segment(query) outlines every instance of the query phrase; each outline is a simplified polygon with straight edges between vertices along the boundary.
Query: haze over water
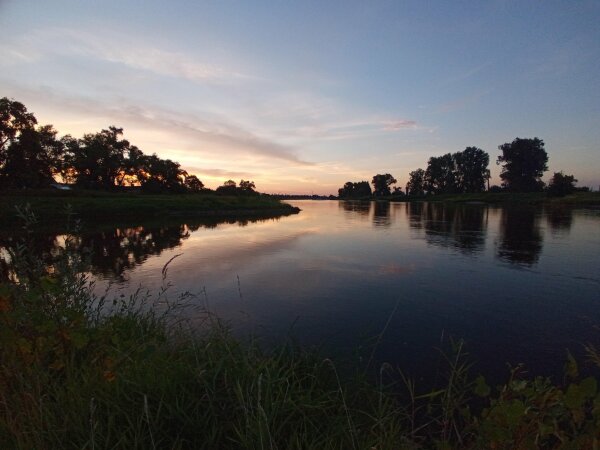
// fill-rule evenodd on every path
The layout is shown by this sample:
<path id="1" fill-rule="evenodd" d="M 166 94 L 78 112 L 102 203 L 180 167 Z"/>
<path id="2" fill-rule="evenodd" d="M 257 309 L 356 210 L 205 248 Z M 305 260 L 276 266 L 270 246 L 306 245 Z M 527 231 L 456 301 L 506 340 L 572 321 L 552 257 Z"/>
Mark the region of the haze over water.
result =
<path id="1" fill-rule="evenodd" d="M 92 271 L 100 292 L 110 283 L 115 295 L 132 292 L 140 285 L 151 291 L 163 284 L 161 269 L 174 255 L 181 255 L 170 263 L 168 274 L 172 294 L 185 291 L 199 294 L 197 300 L 229 322 L 237 335 L 258 334 L 267 345 L 292 335 L 298 342 L 322 345 L 324 356 L 349 358 L 362 346 L 362 357 L 371 355 L 367 343 L 390 322 L 375 353 L 377 363 L 389 362 L 417 375 L 430 372 L 439 359 L 435 347 L 448 347 L 448 337 L 464 338 L 478 369 L 493 378 L 506 375 L 506 362 L 526 364 L 534 374 L 561 375 L 567 348 L 579 355 L 583 344 L 600 338 L 600 210 L 491 207 L 480 205 L 454 206 L 428 203 L 368 203 L 328 201 L 295 201 L 302 210 L 301 214 L 262 221 L 223 223 L 196 219 L 170 225 L 83 231 L 81 244 L 92 249 Z M 53 235 L 39 237 L 48 251 L 61 240 Z"/>

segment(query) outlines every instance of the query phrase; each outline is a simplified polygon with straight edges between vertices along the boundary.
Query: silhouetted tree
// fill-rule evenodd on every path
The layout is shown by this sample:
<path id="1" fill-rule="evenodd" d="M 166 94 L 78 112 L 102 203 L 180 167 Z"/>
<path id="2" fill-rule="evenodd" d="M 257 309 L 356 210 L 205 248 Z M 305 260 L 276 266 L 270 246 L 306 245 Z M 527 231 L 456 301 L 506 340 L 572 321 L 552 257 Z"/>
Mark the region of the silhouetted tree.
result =
<path id="1" fill-rule="evenodd" d="M 456 192 L 456 178 L 455 180 L 456 167 L 454 159 L 450 153 L 437 157 L 431 157 L 428 162 L 428 166 L 424 176 L 425 186 L 425 190 L 434 194 L 451 193 Z"/>
<path id="2" fill-rule="evenodd" d="M 131 146 L 125 150 L 125 157 L 123 162 L 123 166 L 116 179 L 116 184 L 119 186 L 130 186 L 141 185 L 141 182 L 144 178 L 148 169 L 147 164 L 148 158 L 137 146 Z"/>
<path id="3" fill-rule="evenodd" d="M 236 195 L 238 191 L 237 188 L 236 182 L 232 180 L 228 180 L 224 182 L 222 186 L 220 186 L 216 189 L 216 193 L 223 195 Z"/>
<path id="4" fill-rule="evenodd" d="M 56 137 L 57 132 L 50 124 L 36 128 L 27 128 L 22 130 L 6 149 L 4 164 L 0 171 L 0 185 L 17 188 L 39 188 L 49 186 L 54 180 L 54 175 L 59 173 L 62 161 L 63 145 Z"/>
<path id="5" fill-rule="evenodd" d="M 456 190 L 459 192 L 471 193 L 485 191 L 485 183 L 489 176 L 489 170 L 487 169 L 489 162 L 489 155 L 481 149 L 476 147 L 467 147 L 464 151 L 453 154 L 455 169 L 455 178 Z"/>
<path id="6" fill-rule="evenodd" d="M 117 179 L 124 168 L 125 158 L 125 153 L 130 147 L 129 141 L 119 139 L 123 132 L 122 128 L 111 126 L 95 134 L 85 134 L 82 139 L 74 139 L 67 135 L 63 140 L 66 150 L 65 161 L 67 169 L 66 177 L 71 179 L 77 184 L 89 188 L 102 188 L 109 189 L 115 187 Z"/>
<path id="7" fill-rule="evenodd" d="M 194 175 L 189 175 L 185 177 L 185 186 L 188 191 L 193 192 L 199 192 L 204 188 L 204 184 Z"/>
<path id="8" fill-rule="evenodd" d="M 37 120 L 33 114 L 28 112 L 26 108 L 22 103 L 4 97 L 0 99 L 0 169 L 4 164 L 6 156 L 5 153 L 8 147 L 20 134 L 24 130 L 33 129 L 37 123 Z"/>
<path id="9" fill-rule="evenodd" d="M 252 181 L 245 180 L 241 179 L 239 183 L 239 187 L 238 188 L 241 193 L 247 195 L 252 195 L 257 194 L 255 190 L 255 183 Z"/>
<path id="10" fill-rule="evenodd" d="M 393 188 L 392 195 L 399 197 L 404 196 L 405 196 L 405 194 L 402 189 L 401 187 L 397 186 Z"/>
<path id="11" fill-rule="evenodd" d="M 178 193 L 185 191 L 184 181 L 188 172 L 180 168 L 180 164 L 169 159 L 161 159 L 155 154 L 145 158 L 145 166 L 141 182 L 142 191 L 153 193 L 164 192 L 173 192 Z"/>
<path id="12" fill-rule="evenodd" d="M 574 184 L 578 181 L 574 177 L 573 175 L 566 175 L 562 172 L 555 172 L 549 183 L 548 188 L 548 194 L 555 197 L 564 196 L 573 193 L 576 189 Z"/>
<path id="13" fill-rule="evenodd" d="M 406 194 L 412 196 L 420 196 L 424 195 L 424 187 L 425 171 L 421 168 L 410 172 L 409 176 L 409 180 L 406 185 Z"/>
<path id="14" fill-rule="evenodd" d="M 511 143 L 506 143 L 498 147 L 503 153 L 498 157 L 497 164 L 504 164 L 500 176 L 503 181 L 503 186 L 511 191 L 518 192 L 527 192 L 538 191 L 542 189 L 544 184 L 541 180 L 542 175 L 547 169 L 548 156 L 544 148 L 544 141 L 537 138 L 527 139 L 517 138 Z"/>
<path id="15" fill-rule="evenodd" d="M 378 174 L 374 176 L 372 180 L 373 188 L 373 195 L 378 196 L 385 196 L 391 194 L 390 190 L 390 186 L 398 181 L 390 174 L 386 173 L 387 174 Z"/>
<path id="16" fill-rule="evenodd" d="M 339 198 L 353 198 L 370 197 L 372 194 L 371 187 L 367 181 L 354 182 L 350 182 L 350 181 L 345 183 L 343 187 L 338 190 L 338 194 Z"/>

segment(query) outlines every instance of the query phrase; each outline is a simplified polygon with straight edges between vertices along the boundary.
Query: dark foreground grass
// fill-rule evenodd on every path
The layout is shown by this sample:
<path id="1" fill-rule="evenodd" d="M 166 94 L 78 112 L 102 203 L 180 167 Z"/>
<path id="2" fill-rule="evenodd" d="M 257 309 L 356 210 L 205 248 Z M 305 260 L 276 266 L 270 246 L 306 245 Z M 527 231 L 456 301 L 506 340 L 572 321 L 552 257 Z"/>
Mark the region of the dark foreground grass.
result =
<path id="1" fill-rule="evenodd" d="M 93 191 L 37 191 L 7 192 L 0 194 L 0 226 L 11 226 L 18 223 L 14 213 L 15 207 L 29 204 L 43 223 L 59 223 L 65 219 L 64 211 L 67 204 L 81 218 L 97 221 L 133 218 L 137 220 L 171 216 L 202 217 L 227 216 L 258 216 L 266 214 L 290 214 L 299 211 L 289 205 L 267 195 L 247 196 L 224 196 L 208 193 L 168 195 L 153 195 L 122 193 L 113 193 Z"/>
<path id="2" fill-rule="evenodd" d="M 267 352 L 254 342 L 242 343 L 234 339 L 220 321 L 205 311 L 187 309 L 185 296 L 170 302 L 168 288 L 150 296 L 141 292 L 129 298 L 95 298 L 83 272 L 85 261 L 71 251 L 68 238 L 65 248 L 57 256 L 51 272 L 30 256 L 25 244 L 14 251 L 12 280 L 0 285 L 0 448 L 33 449 L 241 449 L 406 449 L 429 448 L 504 449 L 597 449 L 600 437 L 600 399 L 596 377 L 580 379 L 576 362 L 569 358 L 563 385 L 554 385 L 546 378 L 527 378 L 519 367 L 514 368 L 507 383 L 492 390 L 481 377 L 472 380 L 460 341 L 445 358 L 447 370 L 436 388 L 422 390 L 399 370 L 385 365 L 370 375 L 362 368 L 339 375 L 334 361 L 288 343 Z M 600 354 L 590 345 L 589 356 L 600 366 Z M 195 316 L 194 323 L 182 318 Z"/>

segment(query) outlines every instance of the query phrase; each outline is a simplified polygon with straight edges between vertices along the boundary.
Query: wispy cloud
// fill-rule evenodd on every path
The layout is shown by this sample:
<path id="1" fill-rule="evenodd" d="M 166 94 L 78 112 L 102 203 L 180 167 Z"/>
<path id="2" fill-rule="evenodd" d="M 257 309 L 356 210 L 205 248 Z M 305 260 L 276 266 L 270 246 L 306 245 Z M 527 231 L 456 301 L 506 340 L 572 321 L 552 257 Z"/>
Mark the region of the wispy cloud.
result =
<path id="1" fill-rule="evenodd" d="M 49 28 L 4 40 L 4 44 L 0 44 L 0 52 L 8 63 L 30 62 L 60 56 L 75 56 L 123 65 L 133 69 L 148 71 L 157 75 L 170 76 L 197 82 L 214 82 L 245 78 L 252 78 L 248 75 L 204 61 L 200 61 L 193 55 L 171 49 L 164 43 L 152 45 L 115 30 L 97 32 L 73 29 Z"/>
<path id="2" fill-rule="evenodd" d="M 206 175 L 210 177 L 229 178 L 252 177 L 253 174 L 246 172 L 242 172 L 230 171 L 221 169 L 213 168 L 204 168 L 192 166 L 188 168 L 188 172 L 197 174 L 202 175 Z"/>
<path id="3" fill-rule="evenodd" d="M 398 131 L 403 129 L 407 129 L 416 128 L 417 124 L 415 120 L 407 120 L 401 119 L 403 120 L 392 121 L 384 123 L 384 130 L 391 131 Z"/>
<path id="4" fill-rule="evenodd" d="M 121 99 L 116 101 L 109 99 L 105 101 L 73 96 L 48 89 L 40 89 L 21 87 L 14 87 L 14 91 L 18 92 L 19 98 L 30 104 L 38 104 L 42 103 L 51 108 L 66 111 L 72 114 L 78 113 L 90 117 L 100 118 L 126 128 L 139 128 L 153 132 L 162 131 L 172 139 L 171 145 L 176 147 L 183 145 L 188 148 L 192 147 L 199 148 L 198 153 L 208 155 L 213 154 L 222 158 L 225 155 L 249 156 L 280 160 L 299 165 L 311 165 L 312 163 L 301 159 L 297 154 L 295 148 L 258 136 L 242 127 L 216 118 L 209 114 L 207 118 L 197 114 L 175 112 L 162 107 L 132 105 Z"/>

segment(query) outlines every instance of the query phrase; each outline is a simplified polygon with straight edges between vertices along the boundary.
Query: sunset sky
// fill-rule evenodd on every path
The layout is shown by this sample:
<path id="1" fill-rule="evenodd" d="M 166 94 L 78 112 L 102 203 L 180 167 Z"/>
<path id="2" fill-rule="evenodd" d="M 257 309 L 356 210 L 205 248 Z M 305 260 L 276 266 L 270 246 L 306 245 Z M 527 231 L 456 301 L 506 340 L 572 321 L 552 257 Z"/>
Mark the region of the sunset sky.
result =
<path id="1" fill-rule="evenodd" d="M 392 173 L 403 188 L 412 169 L 425 168 L 429 157 L 478 145 L 490 154 L 493 183 L 499 184 L 498 146 L 517 137 L 539 137 L 545 141 L 550 160 L 546 181 L 554 170 L 573 173 L 581 185 L 599 189 L 600 173 L 600 1 L 300 1 L 296 2 L 220 1 L 50 1 L 0 0 L 0 95 L 23 102 L 42 123 L 51 123 L 63 134 L 81 135 L 114 125 L 125 128 L 125 137 L 144 151 L 175 160 L 213 189 L 227 179 L 253 179 L 259 191 L 273 193 L 332 194 L 346 181 L 370 180 L 375 173 Z"/>

